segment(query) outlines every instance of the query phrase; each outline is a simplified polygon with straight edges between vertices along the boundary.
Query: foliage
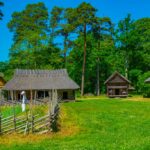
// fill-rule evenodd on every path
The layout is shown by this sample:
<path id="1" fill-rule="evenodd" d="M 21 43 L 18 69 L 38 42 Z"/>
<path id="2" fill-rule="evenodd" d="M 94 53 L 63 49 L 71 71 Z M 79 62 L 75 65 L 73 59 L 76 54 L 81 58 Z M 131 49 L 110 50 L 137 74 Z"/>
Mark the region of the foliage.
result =
<path id="1" fill-rule="evenodd" d="M 72 32 L 73 34 L 74 29 L 75 29 L 73 24 L 72 23 L 73 19 L 74 9 L 68 8 L 69 9 L 65 9 L 58 7 L 54 7 L 51 12 L 50 21 L 50 26 L 52 30 L 51 35 L 53 41 L 56 37 L 62 37 L 62 42 L 61 42 L 63 49 L 61 52 L 62 56 L 63 54 L 63 60 L 64 58 L 63 62 L 65 69 L 67 66 L 67 56 L 69 53 L 68 51 L 71 45 L 71 41 L 70 36 Z"/>
<path id="2" fill-rule="evenodd" d="M 146 72 L 145 73 L 140 75 L 138 81 L 138 86 L 141 93 L 143 93 L 143 96 L 146 97 L 150 97 L 150 84 L 149 83 L 145 83 L 145 81 L 149 76 L 150 78 L 150 71 Z"/>
<path id="3" fill-rule="evenodd" d="M 0 11 L 0 20 L 2 20 L 3 14 L 1 10 Z M 4 4 L 4 3 L 0 1 L 0 6 L 3 6 Z"/>
<path id="4" fill-rule="evenodd" d="M 82 97 L 84 95 L 84 91 L 85 77 L 86 63 L 87 43 L 86 38 L 88 29 L 90 29 L 91 28 L 93 23 L 95 23 L 96 19 L 96 18 L 95 14 L 97 10 L 90 4 L 85 2 L 81 3 L 76 9 L 76 14 L 74 20 L 74 22 L 73 22 L 78 30 L 78 32 L 79 32 L 81 36 L 83 36 L 84 41 L 83 44 L 84 49 L 82 65 L 81 82 L 81 93 Z"/>
<path id="5" fill-rule="evenodd" d="M 38 3 L 36 4 L 30 4 L 21 12 L 14 12 L 12 15 L 12 20 L 8 23 L 8 27 L 14 34 L 13 42 L 14 40 L 14 42 L 10 50 L 10 63 L 13 67 L 14 68 L 35 68 L 33 69 L 40 68 L 55 68 L 55 67 L 60 65 L 59 62 L 60 62 L 59 49 L 55 47 L 52 43 L 50 43 L 47 36 L 48 28 L 47 24 L 48 20 L 48 13 L 47 9 L 43 3 Z"/>
<path id="6" fill-rule="evenodd" d="M 116 30 L 116 44 L 121 52 L 122 52 L 124 60 L 125 75 L 127 79 L 130 65 L 129 67 L 130 62 L 129 62 L 132 51 L 132 38 L 128 38 L 131 36 L 132 31 L 134 27 L 133 24 L 133 20 L 131 20 L 131 16 L 129 13 L 126 18 L 123 20 L 119 21 L 118 26 L 118 28 Z"/>
<path id="7" fill-rule="evenodd" d="M 67 68 L 70 76 L 81 86 L 81 96 L 85 93 L 92 93 L 98 95 L 105 92 L 105 88 L 104 81 L 116 70 L 126 77 L 131 81 L 137 92 L 143 92 L 142 88 L 145 81 L 141 79 L 142 75 L 150 70 L 150 18 L 142 18 L 134 21 L 129 13 L 124 19 L 120 20 L 116 26 L 114 24 L 109 17 L 101 17 L 96 15 L 96 9 L 89 3 L 84 2 L 74 8 L 64 8 L 55 6 L 49 14 L 45 4 L 40 2 L 41 3 L 29 4 L 21 12 L 14 12 L 11 19 L 8 24 L 8 28 L 13 34 L 13 43 L 10 49 L 10 56 L 8 62 L 0 62 L 0 72 L 3 72 L 7 81 L 12 77 L 15 68 L 26 69 L 52 69 Z"/>

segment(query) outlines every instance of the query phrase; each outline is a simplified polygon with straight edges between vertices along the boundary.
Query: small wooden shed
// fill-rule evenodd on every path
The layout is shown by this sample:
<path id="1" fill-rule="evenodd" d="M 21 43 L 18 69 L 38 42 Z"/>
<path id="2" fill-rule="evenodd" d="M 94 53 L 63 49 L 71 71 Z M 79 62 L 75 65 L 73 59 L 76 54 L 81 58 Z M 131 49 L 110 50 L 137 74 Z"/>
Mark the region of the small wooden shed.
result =
<path id="1" fill-rule="evenodd" d="M 105 84 L 107 88 L 107 96 L 112 97 L 127 97 L 128 95 L 129 86 L 131 82 L 118 72 L 117 71 L 113 73 L 105 82 Z"/>

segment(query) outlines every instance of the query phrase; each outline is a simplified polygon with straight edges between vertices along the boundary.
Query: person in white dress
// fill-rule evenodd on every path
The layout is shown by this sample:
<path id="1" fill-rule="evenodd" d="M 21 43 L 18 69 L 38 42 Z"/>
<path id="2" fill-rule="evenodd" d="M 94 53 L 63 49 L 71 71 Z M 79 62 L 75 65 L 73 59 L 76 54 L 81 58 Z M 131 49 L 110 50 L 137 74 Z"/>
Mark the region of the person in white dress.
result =
<path id="1" fill-rule="evenodd" d="M 22 98 L 22 106 L 21 104 L 22 108 L 22 112 L 24 112 L 26 109 L 25 103 L 26 101 L 26 95 L 25 91 L 23 91 L 21 92 Z"/>

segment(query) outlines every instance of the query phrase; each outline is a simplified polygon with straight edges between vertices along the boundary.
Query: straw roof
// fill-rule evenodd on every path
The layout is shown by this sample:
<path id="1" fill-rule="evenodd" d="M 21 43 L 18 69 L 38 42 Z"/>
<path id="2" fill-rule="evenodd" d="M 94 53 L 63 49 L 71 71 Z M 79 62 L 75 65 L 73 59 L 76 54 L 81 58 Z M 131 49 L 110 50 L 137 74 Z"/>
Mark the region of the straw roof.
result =
<path id="1" fill-rule="evenodd" d="M 14 77 L 8 82 L 6 84 L 3 89 L 6 90 L 41 90 L 58 89 L 77 89 L 80 87 L 69 77 L 66 69 L 52 70 L 27 70 L 17 69 L 14 74 Z"/>
<path id="2" fill-rule="evenodd" d="M 150 77 L 144 81 L 147 83 L 150 83 Z"/>
<path id="3" fill-rule="evenodd" d="M 106 84 L 109 82 L 114 83 L 112 82 L 116 83 L 119 83 L 124 82 L 131 83 L 131 82 L 118 72 L 116 71 L 103 83 Z M 117 76 L 117 77 L 116 78 L 116 76 Z M 114 77 L 115 77 L 115 78 L 114 79 Z"/>

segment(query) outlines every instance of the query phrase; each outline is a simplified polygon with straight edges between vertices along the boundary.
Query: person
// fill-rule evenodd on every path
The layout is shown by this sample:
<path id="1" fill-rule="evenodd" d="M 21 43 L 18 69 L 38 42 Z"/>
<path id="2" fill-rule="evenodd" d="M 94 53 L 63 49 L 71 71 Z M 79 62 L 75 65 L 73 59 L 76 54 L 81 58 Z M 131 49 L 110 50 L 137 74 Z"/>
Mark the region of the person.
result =
<path id="1" fill-rule="evenodd" d="M 26 109 L 25 105 L 26 101 L 26 95 L 25 91 L 23 91 L 21 92 L 22 98 L 22 111 L 23 113 Z"/>

